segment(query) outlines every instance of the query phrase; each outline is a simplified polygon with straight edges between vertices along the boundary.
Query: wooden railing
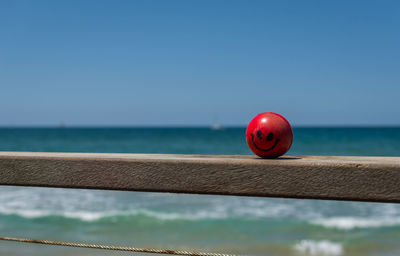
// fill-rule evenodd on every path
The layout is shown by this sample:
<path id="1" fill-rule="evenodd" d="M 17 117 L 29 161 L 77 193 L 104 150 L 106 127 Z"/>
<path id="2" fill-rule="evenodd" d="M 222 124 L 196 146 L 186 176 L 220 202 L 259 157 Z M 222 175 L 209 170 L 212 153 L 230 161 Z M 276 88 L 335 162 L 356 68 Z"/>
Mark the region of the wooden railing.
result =
<path id="1" fill-rule="evenodd" d="M 210 194 L 295 198 L 384 202 L 400 202 L 400 157 L 346 157 L 322 156 L 284 157 L 272 160 L 259 159 L 253 156 L 177 155 L 119 154 L 50 153 L 6 152 L 0 152 L 0 185 L 30 186 L 97 189 L 162 192 Z M 217 256 L 235 256 L 230 254 L 147 248 L 127 247 L 47 240 L 0 236 L 0 240 L 18 242 L 97 249 L 180 255 Z"/>
<path id="2" fill-rule="evenodd" d="M 188 155 L 124 154 L 49 153 L 6 152 L 0 152 L 0 185 L 30 186 L 97 189 L 206 194 L 295 198 L 384 202 L 400 202 L 400 157 L 356 157 L 334 156 L 309 156 L 293 157 L 289 156 L 271 160 L 260 159 L 254 156 Z"/>

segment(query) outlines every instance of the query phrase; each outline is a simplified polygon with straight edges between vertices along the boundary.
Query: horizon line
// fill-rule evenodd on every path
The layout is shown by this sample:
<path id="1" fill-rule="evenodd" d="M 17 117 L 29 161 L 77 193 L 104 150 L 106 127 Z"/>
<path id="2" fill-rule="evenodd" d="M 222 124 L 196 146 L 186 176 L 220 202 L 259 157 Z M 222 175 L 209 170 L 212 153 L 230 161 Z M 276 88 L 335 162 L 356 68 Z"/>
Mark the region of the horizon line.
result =
<path id="1" fill-rule="evenodd" d="M 148 128 L 150 129 L 155 128 L 205 128 L 212 129 L 213 125 L 0 125 L 0 129 L 7 129 L 40 128 L 47 128 L 51 129 L 55 128 L 59 129 L 82 128 L 143 128 L 141 129 Z M 367 124 L 314 124 L 304 125 L 292 125 L 293 128 L 400 128 L 400 124 L 375 124 L 371 125 Z M 221 129 L 238 128 L 246 128 L 248 125 L 221 125 Z"/>

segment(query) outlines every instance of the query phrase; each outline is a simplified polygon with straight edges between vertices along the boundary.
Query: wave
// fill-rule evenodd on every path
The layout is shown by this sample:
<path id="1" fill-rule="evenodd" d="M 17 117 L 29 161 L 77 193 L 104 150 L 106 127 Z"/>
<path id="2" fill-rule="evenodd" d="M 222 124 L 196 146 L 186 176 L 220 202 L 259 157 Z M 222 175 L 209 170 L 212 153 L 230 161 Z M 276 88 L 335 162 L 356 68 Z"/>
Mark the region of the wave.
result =
<path id="1" fill-rule="evenodd" d="M 210 208 L 186 210 L 179 210 L 173 211 L 161 209 L 155 210 L 142 208 L 123 210 L 103 210 L 99 211 L 68 209 L 48 209 L 17 208 L 7 208 L 3 206 L 0 206 L 0 215 L 11 215 L 18 216 L 23 218 L 32 219 L 50 217 L 61 217 L 69 219 L 77 219 L 86 222 L 91 222 L 100 220 L 106 218 L 115 218 L 126 217 L 143 216 L 166 221 L 180 220 L 189 221 L 214 220 L 223 220 L 238 219 L 254 221 L 264 221 L 269 220 L 274 221 L 278 221 L 290 219 L 299 221 L 301 219 L 289 216 L 283 219 L 283 214 L 279 215 L 279 214 L 285 207 L 278 206 L 267 211 L 263 209 L 258 209 L 240 208 L 233 210 L 229 207 L 220 206 L 210 209 Z"/>
<path id="2" fill-rule="evenodd" d="M 59 217 L 70 219 L 76 219 L 86 222 L 98 221 L 108 217 L 114 221 L 135 216 L 149 217 L 159 220 L 187 220 L 191 221 L 202 220 L 225 220 L 278 221 L 289 221 L 304 225 L 316 225 L 328 229 L 332 228 L 346 230 L 357 228 L 371 228 L 395 226 L 400 225 L 400 205 L 388 204 L 357 203 L 309 200 L 279 199 L 249 198 L 198 195 L 186 195 L 151 193 L 141 193 L 114 191 L 76 190 L 45 188 L 23 188 L 1 187 L 0 192 L 0 214 L 18 216 L 24 218 L 32 218 Z"/>
<path id="3" fill-rule="evenodd" d="M 334 217 L 330 218 L 325 218 L 317 219 L 310 222 L 315 225 L 320 225 L 326 228 L 335 228 L 345 230 L 349 230 L 357 228 L 376 228 L 385 227 L 396 226 L 400 225 L 400 217 L 383 217 L 385 218 L 379 217 L 371 218 L 349 217 Z"/>
<path id="4" fill-rule="evenodd" d="M 113 218 L 122 217 L 144 216 L 154 218 L 161 220 L 185 220 L 192 221 L 199 220 L 228 219 L 225 214 L 211 213 L 207 211 L 200 211 L 193 213 L 175 213 L 159 212 L 147 210 L 128 211 L 124 212 L 119 211 L 99 212 L 78 211 L 70 212 L 66 211 L 62 212 L 56 212 L 41 210 L 12 210 L 0 209 L 0 214 L 5 215 L 11 215 L 18 216 L 24 218 L 31 219 L 51 217 L 61 217 L 69 219 L 77 219 L 86 222 L 91 222 L 101 220 L 101 219 L 113 217 Z"/>
<path id="5" fill-rule="evenodd" d="M 5 209 L 0 206 L 0 215 L 13 216 L 29 219 L 39 219 L 53 217 L 58 217 L 86 222 L 93 222 L 105 220 L 108 221 L 117 221 L 125 218 L 138 218 L 142 217 L 147 218 L 152 218 L 161 221 L 195 221 L 218 220 L 223 220 L 236 219 L 237 222 L 239 219 L 246 220 L 241 216 L 230 216 L 225 212 L 211 212 L 207 210 L 181 213 L 175 212 L 161 212 L 143 209 L 126 211 L 109 211 L 103 212 L 81 211 L 57 211 L 59 212 L 45 210 L 23 209 Z M 343 230 L 350 230 L 358 228 L 377 228 L 399 226 L 400 224 L 400 217 L 371 218 L 349 217 L 332 217 L 330 218 L 322 218 L 311 220 L 303 220 L 302 223 L 320 226 L 324 228 L 331 228 Z M 268 219 L 273 222 L 279 219 Z"/>
<path id="6" fill-rule="evenodd" d="M 82 221 L 87 221 L 89 222 L 98 220 L 108 216 L 113 216 L 113 214 L 109 213 L 82 212 L 53 212 L 42 210 L 26 209 L 12 210 L 0 209 L 0 214 L 5 215 L 12 215 L 24 218 L 31 219 L 42 218 L 56 216 L 63 217 L 69 219 L 78 219 Z"/>
<path id="7" fill-rule="evenodd" d="M 339 256 L 343 254 L 343 246 L 342 244 L 333 242 L 326 240 L 317 241 L 313 240 L 303 240 L 293 246 L 296 252 L 302 255 L 308 255 L 313 256 L 317 255 L 324 256 Z"/>
<path id="8" fill-rule="evenodd" d="M 174 220 L 179 219 L 188 220 L 241 218 L 246 219 L 268 219 L 272 218 L 279 219 L 284 218 L 311 217 L 312 212 L 298 211 L 298 207 L 304 207 L 301 202 L 294 203 L 276 199 L 272 200 L 245 198 L 214 196 L 180 195 L 168 194 L 120 192 L 113 191 L 109 192 L 80 190 L 25 188 L 9 189 L 1 188 L 0 193 L 0 214 L 17 215 L 26 218 L 37 218 L 47 216 L 61 216 L 67 218 L 81 219 L 83 221 L 95 221 L 105 217 L 132 215 L 140 214 L 164 220 Z"/>

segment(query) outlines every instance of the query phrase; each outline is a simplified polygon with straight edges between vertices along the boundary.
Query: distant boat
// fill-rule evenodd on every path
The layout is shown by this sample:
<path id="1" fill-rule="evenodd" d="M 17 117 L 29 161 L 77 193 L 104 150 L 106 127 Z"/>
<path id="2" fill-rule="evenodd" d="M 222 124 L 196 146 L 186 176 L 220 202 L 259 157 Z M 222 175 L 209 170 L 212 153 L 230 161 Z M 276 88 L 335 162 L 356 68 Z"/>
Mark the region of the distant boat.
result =
<path id="1" fill-rule="evenodd" d="M 220 124 L 216 123 L 211 126 L 211 130 L 223 130 L 224 129 Z"/>

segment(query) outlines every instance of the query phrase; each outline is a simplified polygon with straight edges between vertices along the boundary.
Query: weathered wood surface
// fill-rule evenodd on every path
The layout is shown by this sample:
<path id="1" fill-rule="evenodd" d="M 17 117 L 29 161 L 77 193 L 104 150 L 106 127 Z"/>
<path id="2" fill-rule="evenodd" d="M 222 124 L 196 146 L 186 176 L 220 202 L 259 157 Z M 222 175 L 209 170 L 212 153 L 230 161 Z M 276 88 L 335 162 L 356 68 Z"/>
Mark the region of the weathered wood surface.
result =
<path id="1" fill-rule="evenodd" d="M 0 185 L 37 186 L 52 187 L 100 189 L 187 193 L 296 198 L 325 199 L 382 202 L 400 202 L 400 157 L 357 157 L 323 156 L 287 157 L 272 160 L 260 159 L 254 156 L 177 155 L 137 154 L 101 154 L 0 152 Z"/>

